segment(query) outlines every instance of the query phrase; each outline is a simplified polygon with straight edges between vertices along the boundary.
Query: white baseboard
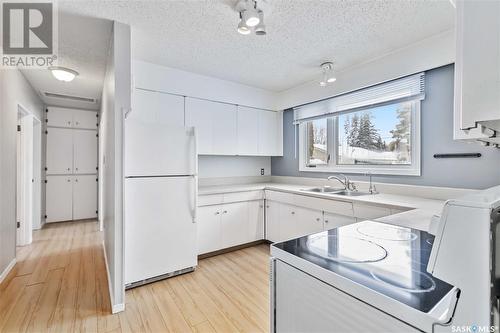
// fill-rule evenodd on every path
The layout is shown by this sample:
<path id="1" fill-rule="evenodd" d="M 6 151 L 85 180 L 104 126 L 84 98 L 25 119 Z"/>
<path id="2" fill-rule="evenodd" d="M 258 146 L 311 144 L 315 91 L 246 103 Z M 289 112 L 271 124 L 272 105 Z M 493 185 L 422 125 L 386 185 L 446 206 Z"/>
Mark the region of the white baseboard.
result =
<path id="1" fill-rule="evenodd" d="M 121 312 L 125 310 L 125 304 L 122 303 L 118 304 L 114 304 L 114 294 L 112 288 L 108 263 L 105 245 L 103 240 L 102 245 L 102 247 L 104 255 L 104 259 L 106 268 L 107 277 L 109 293 L 110 300 L 111 304 L 112 312 L 114 314 Z"/>
<path id="2" fill-rule="evenodd" d="M 16 262 L 16 258 L 14 258 L 7 266 L 4 270 L 0 275 L 0 284 L 2 283 L 14 266 L 15 266 Z"/>

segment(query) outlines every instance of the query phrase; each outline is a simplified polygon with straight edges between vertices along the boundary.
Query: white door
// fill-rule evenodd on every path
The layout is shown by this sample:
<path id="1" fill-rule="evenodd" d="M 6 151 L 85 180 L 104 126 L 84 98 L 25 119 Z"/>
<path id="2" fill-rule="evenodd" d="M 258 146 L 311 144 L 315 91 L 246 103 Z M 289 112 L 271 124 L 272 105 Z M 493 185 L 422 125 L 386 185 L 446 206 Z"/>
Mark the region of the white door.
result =
<path id="1" fill-rule="evenodd" d="M 213 103 L 212 114 L 212 124 L 213 142 L 212 153 L 219 155 L 237 155 L 238 144 L 237 127 L 237 107 L 233 105 L 221 103 Z"/>
<path id="2" fill-rule="evenodd" d="M 264 239 L 264 204 L 262 199 L 258 201 L 252 201 L 248 202 L 248 217 L 247 238 L 246 242 L 250 242 Z"/>
<path id="3" fill-rule="evenodd" d="M 348 216 L 337 214 L 324 212 L 324 230 L 328 230 L 356 222 L 356 219 L 352 216 Z"/>
<path id="4" fill-rule="evenodd" d="M 222 205 L 214 205 L 212 206 L 204 206 L 198 208 L 197 229 L 197 242 L 198 254 L 204 254 L 218 250 L 222 248 L 222 242 L 221 219 Z"/>
<path id="5" fill-rule="evenodd" d="M 299 237 L 323 231 L 323 212 L 321 211 L 313 210 L 301 207 L 295 207 L 296 214 L 295 221 L 295 237 Z"/>
<path id="6" fill-rule="evenodd" d="M 238 142 L 238 147 L 237 151 L 239 155 L 259 155 L 259 114 L 259 110 L 252 108 L 238 106 L 237 120 L 238 120 L 237 130 Z"/>
<path id="7" fill-rule="evenodd" d="M 73 127 L 73 110 L 64 108 L 54 108 L 48 107 L 46 114 L 46 122 L 47 126 L 62 127 Z"/>
<path id="8" fill-rule="evenodd" d="M 248 224 L 248 206 L 247 202 L 238 202 L 236 203 L 226 204 L 222 206 L 222 216 L 221 220 L 222 238 L 222 247 L 226 248 L 246 243 L 248 238 L 247 236 Z"/>
<path id="9" fill-rule="evenodd" d="M 269 156 L 278 155 L 278 138 L 280 134 L 279 127 L 279 114 L 278 112 L 259 110 L 259 155 Z"/>
<path id="10" fill-rule="evenodd" d="M 69 174 L 73 173 L 73 129 L 55 128 L 48 128 L 46 136 L 47 144 L 47 157 L 46 162 L 47 174 Z"/>
<path id="11" fill-rule="evenodd" d="M 98 144 L 97 131 L 91 130 L 73 130 L 73 138 L 74 174 L 93 174 L 97 173 L 97 152 Z"/>
<path id="12" fill-rule="evenodd" d="M 195 177 L 155 177 L 151 178 L 141 178 L 125 179 L 125 280 L 127 284 L 162 275 L 197 265 L 196 234 L 196 223 L 193 222 L 195 208 Z"/>
<path id="13" fill-rule="evenodd" d="M 79 129 L 97 129 L 98 125 L 98 121 L 97 112 L 92 111 L 80 110 L 73 110 L 73 127 Z"/>
<path id="14" fill-rule="evenodd" d="M 186 97 L 185 102 L 185 117 L 186 126 L 195 127 L 198 135 L 198 150 L 199 154 L 213 154 L 213 134 L 212 117 L 213 119 L 212 111 L 215 103 L 203 100 L 195 99 Z"/>
<path id="15" fill-rule="evenodd" d="M 266 208 L 265 212 L 266 216 L 265 221 L 265 235 L 266 239 L 272 242 L 277 242 L 281 240 L 280 229 L 280 208 L 281 204 L 277 202 L 271 201 L 266 201 Z"/>
<path id="16" fill-rule="evenodd" d="M 72 176 L 47 176 L 46 191 L 46 213 L 47 217 L 46 222 L 55 222 L 73 220 L 72 211 L 72 186 L 73 188 Z"/>
<path id="17" fill-rule="evenodd" d="M 73 176 L 73 220 L 96 218 L 97 216 L 97 176 L 93 175 L 81 175 L 77 176 Z"/>
<path id="18" fill-rule="evenodd" d="M 177 127 L 167 128 L 163 125 L 159 124 L 146 123 L 138 120 L 127 119 L 125 123 L 125 168 L 126 176 L 152 176 L 175 175 L 191 175 L 196 174 L 197 157 L 195 152 L 196 142 L 192 128 Z"/>

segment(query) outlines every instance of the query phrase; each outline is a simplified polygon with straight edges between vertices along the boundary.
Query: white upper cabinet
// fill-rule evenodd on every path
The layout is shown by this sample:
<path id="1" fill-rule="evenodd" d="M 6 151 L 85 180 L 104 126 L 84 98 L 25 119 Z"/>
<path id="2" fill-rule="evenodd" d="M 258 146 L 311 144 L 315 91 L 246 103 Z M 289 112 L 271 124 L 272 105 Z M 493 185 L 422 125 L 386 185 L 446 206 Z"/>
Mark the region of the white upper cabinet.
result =
<path id="1" fill-rule="evenodd" d="M 135 89 L 134 92 L 132 102 L 133 103 L 132 110 L 127 119 L 127 121 L 139 120 L 142 122 L 159 124 L 167 126 L 177 127 L 184 126 L 184 97 L 160 92 L 156 92 L 139 89 Z"/>
<path id="2" fill-rule="evenodd" d="M 258 113 L 259 124 L 258 139 L 258 143 L 259 155 L 264 156 L 282 156 L 283 154 L 282 116 L 282 112 L 259 110 Z"/>
<path id="3" fill-rule="evenodd" d="M 238 151 L 239 155 L 259 155 L 259 112 L 263 112 L 253 108 L 238 106 L 238 115 L 237 113 L 238 121 Z"/>
<path id="4" fill-rule="evenodd" d="M 467 1 L 457 0 L 456 33 L 455 92 L 455 102 L 454 139 L 477 139 L 487 142 L 495 143 L 495 131 L 500 131 L 500 1 Z"/>
<path id="5" fill-rule="evenodd" d="M 49 107 L 46 114 L 47 126 L 52 127 L 64 127 L 68 128 L 89 129 L 97 129 L 98 125 L 98 115 L 96 111 L 81 110 L 65 108 L 53 107 Z"/>
<path id="6" fill-rule="evenodd" d="M 186 97 L 185 106 L 185 112 L 186 126 L 193 126 L 196 128 L 198 137 L 198 153 L 204 155 L 237 155 L 237 114 L 236 105 L 227 104 Z"/>

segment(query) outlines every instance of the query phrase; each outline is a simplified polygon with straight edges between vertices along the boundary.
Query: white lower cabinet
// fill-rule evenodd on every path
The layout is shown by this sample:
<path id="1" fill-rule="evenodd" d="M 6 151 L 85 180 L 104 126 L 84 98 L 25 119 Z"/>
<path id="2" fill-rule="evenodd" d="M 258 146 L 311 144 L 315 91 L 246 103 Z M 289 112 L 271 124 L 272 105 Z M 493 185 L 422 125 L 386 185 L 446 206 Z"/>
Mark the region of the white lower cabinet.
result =
<path id="1" fill-rule="evenodd" d="M 263 200 L 257 200 L 255 201 L 248 201 L 205 206 L 198 208 L 198 224 L 197 228 L 198 250 L 198 254 L 203 254 L 263 239 Z"/>
<path id="2" fill-rule="evenodd" d="M 352 216 L 347 216 L 339 214 L 324 212 L 324 230 L 328 230 L 336 228 L 345 225 L 351 224 L 356 222 L 356 219 Z"/>
<path id="3" fill-rule="evenodd" d="M 46 222 L 57 222 L 73 220 L 97 218 L 97 183 L 95 175 L 90 175 L 68 176 L 60 175 L 62 176 L 47 176 L 46 193 Z"/>

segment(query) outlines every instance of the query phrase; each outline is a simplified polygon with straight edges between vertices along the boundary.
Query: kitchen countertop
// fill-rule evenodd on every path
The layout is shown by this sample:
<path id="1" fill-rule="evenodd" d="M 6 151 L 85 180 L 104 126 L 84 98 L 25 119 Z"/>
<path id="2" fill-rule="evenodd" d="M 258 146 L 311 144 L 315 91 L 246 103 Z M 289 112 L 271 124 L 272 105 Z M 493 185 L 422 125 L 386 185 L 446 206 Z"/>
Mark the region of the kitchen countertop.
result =
<path id="1" fill-rule="evenodd" d="M 357 202 L 369 204 L 382 205 L 405 208 L 410 210 L 400 213 L 376 219 L 375 221 L 428 231 L 431 218 L 434 215 L 440 215 L 445 201 L 424 198 L 407 195 L 386 194 L 382 193 L 371 195 L 352 197 L 348 197 L 340 195 L 307 192 L 300 190 L 314 187 L 309 185 L 284 184 L 280 183 L 255 183 L 253 184 L 244 184 L 217 186 L 200 186 L 199 191 L 199 195 L 208 195 L 261 190 L 265 189 L 315 197 L 340 201 Z"/>

